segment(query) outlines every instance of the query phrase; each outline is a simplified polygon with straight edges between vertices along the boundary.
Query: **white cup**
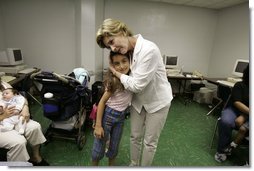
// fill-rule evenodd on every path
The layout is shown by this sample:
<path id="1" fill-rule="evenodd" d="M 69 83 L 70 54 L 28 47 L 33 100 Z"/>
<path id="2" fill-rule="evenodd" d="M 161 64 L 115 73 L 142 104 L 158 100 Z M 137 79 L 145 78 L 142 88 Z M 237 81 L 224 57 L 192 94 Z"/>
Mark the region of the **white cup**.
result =
<path id="1" fill-rule="evenodd" d="M 52 98 L 53 96 L 53 94 L 49 92 L 44 94 L 44 98 Z"/>

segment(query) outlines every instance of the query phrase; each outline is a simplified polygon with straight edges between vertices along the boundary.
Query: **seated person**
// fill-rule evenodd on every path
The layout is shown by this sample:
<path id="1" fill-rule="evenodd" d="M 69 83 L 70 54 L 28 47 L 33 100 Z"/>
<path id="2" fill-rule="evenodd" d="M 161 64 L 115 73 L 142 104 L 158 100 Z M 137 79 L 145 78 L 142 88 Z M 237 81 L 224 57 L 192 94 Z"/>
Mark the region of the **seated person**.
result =
<path id="1" fill-rule="evenodd" d="M 215 160 L 219 162 L 225 161 L 227 159 L 227 155 L 231 154 L 232 148 L 230 151 L 230 148 L 235 147 L 241 142 L 238 141 L 243 139 L 242 136 L 244 136 L 248 130 L 249 107 L 249 64 L 244 71 L 243 75 L 243 79 L 242 82 L 237 82 L 234 86 L 231 93 L 231 100 L 227 107 L 222 111 L 221 118 L 218 125 L 219 137 L 217 149 L 217 151 L 215 155 Z M 232 133 L 233 129 L 239 128 L 240 125 L 240 131 L 238 134 L 239 137 L 240 134 L 240 139 L 237 137 L 231 144 Z"/>
<path id="2" fill-rule="evenodd" d="M 41 157 L 40 150 L 40 145 L 46 141 L 46 139 L 43 134 L 39 123 L 30 119 L 30 115 L 27 101 L 26 101 L 20 113 L 20 115 L 24 117 L 27 123 L 24 135 L 20 135 L 16 129 L 10 130 L 12 131 L 2 132 L 0 134 L 0 148 L 3 148 L 8 149 L 7 156 L 7 161 L 31 162 L 34 166 L 48 166 L 49 164 Z M 5 107 L 2 113 L 0 113 L 0 121 L 1 121 L 13 115 L 15 108 L 11 106 L 12 107 L 6 108 Z M 2 91 L 7 88 L 11 88 L 11 86 L 7 83 L 0 80 L 0 99 L 2 96 Z M 32 152 L 31 157 L 31 159 L 29 155 L 26 147 L 27 143 L 31 145 Z"/>
<path id="3" fill-rule="evenodd" d="M 21 134 L 24 134 L 25 129 L 26 125 L 26 120 L 25 122 L 24 117 L 19 115 L 23 107 L 25 102 L 25 98 L 23 96 L 19 96 L 17 90 L 10 88 L 6 88 L 8 89 L 3 90 L 2 95 L 2 99 L 0 99 L 0 113 L 3 112 L 4 109 L 10 107 L 10 106 L 14 106 L 13 116 L 6 118 L 2 121 L 0 121 L 0 132 L 9 131 L 13 129 L 17 125 L 19 130 L 17 131 Z"/>

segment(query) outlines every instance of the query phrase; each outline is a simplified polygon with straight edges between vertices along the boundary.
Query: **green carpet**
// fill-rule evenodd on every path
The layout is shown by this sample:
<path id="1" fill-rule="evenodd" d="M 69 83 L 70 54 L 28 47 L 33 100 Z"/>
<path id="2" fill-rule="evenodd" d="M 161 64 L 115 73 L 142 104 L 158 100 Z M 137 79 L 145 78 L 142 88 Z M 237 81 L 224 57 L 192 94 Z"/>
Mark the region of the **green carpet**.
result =
<path id="1" fill-rule="evenodd" d="M 249 159 L 249 152 L 248 148 L 238 148 L 233 153 L 225 162 L 219 163 L 214 160 L 214 155 L 216 151 L 217 135 L 211 150 L 210 148 L 210 144 L 213 133 L 216 120 L 219 114 L 218 110 L 209 116 L 205 114 L 210 110 L 207 105 L 201 105 L 195 102 L 188 103 L 187 105 L 184 105 L 182 100 L 176 97 L 172 102 L 171 108 L 168 115 L 166 123 L 160 137 L 156 154 L 153 162 L 153 166 L 166 167 L 208 167 L 243 166 Z M 49 162 L 51 166 L 91 166 L 91 152 L 93 141 L 92 130 L 90 124 L 86 124 L 85 131 L 87 140 L 83 150 L 78 150 L 77 143 L 74 141 L 54 138 L 51 142 L 41 147 L 42 156 Z M 116 162 L 116 166 L 128 166 L 130 161 L 129 147 L 130 127 L 130 120 L 126 119 L 122 138 Z M 33 114 L 33 119 L 40 122 L 44 131 L 46 130 L 50 122 L 47 118 L 43 117 L 42 107 L 35 103 L 30 105 L 32 116 Z M 99 166 L 107 166 L 108 162 L 106 157 L 104 157 Z"/>

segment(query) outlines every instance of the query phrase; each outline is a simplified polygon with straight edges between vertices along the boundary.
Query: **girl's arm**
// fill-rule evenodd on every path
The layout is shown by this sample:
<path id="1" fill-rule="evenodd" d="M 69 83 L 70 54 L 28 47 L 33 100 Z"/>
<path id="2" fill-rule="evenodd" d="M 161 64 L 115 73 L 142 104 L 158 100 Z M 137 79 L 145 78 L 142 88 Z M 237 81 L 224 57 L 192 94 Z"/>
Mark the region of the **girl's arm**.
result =
<path id="1" fill-rule="evenodd" d="M 103 95 L 100 100 L 99 105 L 98 103 L 97 114 L 95 128 L 94 132 L 94 136 L 98 137 L 96 138 L 100 138 L 104 137 L 104 131 L 102 127 L 102 119 L 104 111 L 106 104 L 106 103 L 110 97 L 111 97 L 112 93 L 108 91 L 105 91 Z"/>

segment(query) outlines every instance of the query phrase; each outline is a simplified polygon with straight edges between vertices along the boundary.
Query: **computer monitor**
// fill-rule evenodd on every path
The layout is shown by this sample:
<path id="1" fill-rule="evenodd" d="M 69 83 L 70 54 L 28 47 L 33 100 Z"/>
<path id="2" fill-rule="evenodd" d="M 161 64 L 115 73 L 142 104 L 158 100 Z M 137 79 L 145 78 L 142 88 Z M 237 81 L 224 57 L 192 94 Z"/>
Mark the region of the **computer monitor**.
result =
<path id="1" fill-rule="evenodd" d="M 164 56 L 164 63 L 166 68 L 168 69 L 173 68 L 177 68 L 178 66 L 178 56 Z"/>
<path id="2" fill-rule="evenodd" d="M 235 63 L 234 68 L 232 74 L 237 77 L 241 77 L 243 76 L 243 72 L 245 68 L 246 68 L 249 63 L 249 60 L 239 59 L 237 59 Z"/>
<path id="3" fill-rule="evenodd" d="M 24 62 L 24 61 L 21 49 L 19 48 L 8 48 L 4 51 L 0 52 L 0 66 L 15 66 L 21 64 L 25 63 Z"/>

